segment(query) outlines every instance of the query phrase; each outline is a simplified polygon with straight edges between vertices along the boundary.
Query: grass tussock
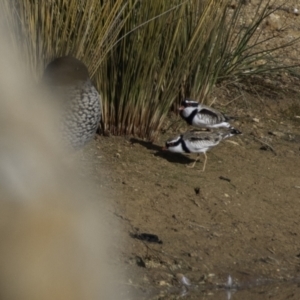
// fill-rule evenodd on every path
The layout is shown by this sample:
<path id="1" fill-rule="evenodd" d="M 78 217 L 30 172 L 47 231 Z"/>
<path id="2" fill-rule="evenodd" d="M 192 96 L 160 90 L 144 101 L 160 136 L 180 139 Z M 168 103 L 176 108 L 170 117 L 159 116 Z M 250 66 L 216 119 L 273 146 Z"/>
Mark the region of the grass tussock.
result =
<path id="1" fill-rule="evenodd" d="M 107 127 L 115 134 L 133 134 L 153 140 L 165 117 L 173 105 L 178 103 L 178 99 L 192 95 L 200 99 L 207 95 L 217 79 L 211 71 L 213 65 L 206 58 L 213 55 L 211 47 L 219 37 L 214 33 L 219 31 L 227 1 L 208 0 L 204 1 L 166 1 L 153 3 L 149 1 L 137 6 L 127 20 L 120 34 L 124 36 L 111 52 L 109 57 L 103 64 L 97 78 L 104 95 L 104 113 Z M 153 20 L 145 24 L 145 20 Z M 140 23 L 145 25 L 139 27 Z M 131 30 L 138 27 L 135 31 Z M 132 31 L 129 35 L 125 34 Z"/>
<path id="2" fill-rule="evenodd" d="M 289 70 L 297 68 L 300 66 L 299 62 L 286 62 L 286 51 L 294 47 L 298 47 L 299 38 L 282 39 L 282 35 L 281 30 L 284 30 L 285 23 L 282 24 L 282 28 L 270 29 L 269 34 L 266 35 L 266 25 L 274 14 L 278 14 L 285 4 L 277 5 L 276 1 L 268 0 L 264 1 L 260 0 L 250 16 L 241 0 L 234 10 L 230 10 L 228 15 L 224 23 L 224 32 L 219 53 L 223 54 L 220 63 L 220 71 L 218 77 L 219 81 L 233 78 L 240 79 L 246 76 L 273 73 L 284 69 Z"/>
<path id="3" fill-rule="evenodd" d="M 216 82 L 229 79 L 237 81 L 244 77 L 255 74 L 275 72 L 280 69 L 292 67 L 283 63 L 280 54 L 287 47 L 295 46 L 296 39 L 270 48 L 270 40 L 277 37 L 265 37 L 262 32 L 262 25 L 266 19 L 280 7 L 271 8 L 271 0 L 260 0 L 253 15 L 249 18 L 243 1 L 239 1 L 233 11 L 230 7 L 230 0 L 174 0 L 156 1 L 122 0 L 110 1 L 88 0 L 84 1 L 72 0 L 59 0 L 49 1 L 25 0 L 20 3 L 8 0 L 3 0 L 0 7 L 6 14 L 8 24 L 13 24 L 16 29 L 17 40 L 22 42 L 22 50 L 31 68 L 38 79 L 46 63 L 54 57 L 69 54 L 73 55 L 86 63 L 103 97 L 103 108 L 105 128 L 114 134 L 133 134 L 153 141 L 170 109 L 176 109 L 180 100 L 187 97 L 191 97 L 205 103 Z"/>
<path id="4" fill-rule="evenodd" d="M 72 55 L 85 62 L 92 76 L 96 73 L 117 38 L 120 31 L 123 27 L 127 17 L 123 10 L 130 11 L 129 4 L 123 0 L 110 1 L 88 0 L 56 0 L 50 1 L 28 0 L 17 1 L 3 0 L 0 4 L 0 9 L 6 17 L 6 22 L 9 27 L 12 39 L 21 49 L 24 59 L 28 64 L 36 78 L 40 77 L 45 65 L 54 58 L 65 55 Z M 132 6 L 137 1 L 132 1 Z"/>

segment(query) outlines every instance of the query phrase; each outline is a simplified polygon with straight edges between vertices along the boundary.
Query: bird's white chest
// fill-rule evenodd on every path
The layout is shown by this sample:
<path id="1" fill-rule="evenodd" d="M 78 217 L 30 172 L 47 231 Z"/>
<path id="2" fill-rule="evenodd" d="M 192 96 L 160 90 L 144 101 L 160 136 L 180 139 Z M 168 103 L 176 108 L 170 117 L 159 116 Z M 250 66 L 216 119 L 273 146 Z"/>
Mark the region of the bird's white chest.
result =
<path id="1" fill-rule="evenodd" d="M 183 118 L 188 118 L 193 112 L 193 111 L 197 109 L 198 108 L 192 107 L 185 107 L 187 108 L 183 109 L 181 113 Z"/>
<path id="2" fill-rule="evenodd" d="M 171 152 L 178 153 L 182 153 L 185 152 L 182 147 L 182 146 L 181 142 L 180 144 L 173 146 L 171 146 L 167 149 Z"/>

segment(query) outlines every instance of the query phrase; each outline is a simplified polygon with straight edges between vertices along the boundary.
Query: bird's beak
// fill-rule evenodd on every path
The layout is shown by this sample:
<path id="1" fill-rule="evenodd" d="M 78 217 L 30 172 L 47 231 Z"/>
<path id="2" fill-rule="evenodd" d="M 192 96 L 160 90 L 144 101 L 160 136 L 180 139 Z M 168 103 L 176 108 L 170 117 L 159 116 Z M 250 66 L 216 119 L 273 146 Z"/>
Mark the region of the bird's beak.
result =
<path id="1" fill-rule="evenodd" d="M 169 150 L 165 147 L 162 147 L 163 152 L 164 151 Z"/>
<path id="2" fill-rule="evenodd" d="M 180 106 L 182 107 L 179 107 L 178 111 L 179 109 L 179 111 L 184 110 L 184 106 Z"/>

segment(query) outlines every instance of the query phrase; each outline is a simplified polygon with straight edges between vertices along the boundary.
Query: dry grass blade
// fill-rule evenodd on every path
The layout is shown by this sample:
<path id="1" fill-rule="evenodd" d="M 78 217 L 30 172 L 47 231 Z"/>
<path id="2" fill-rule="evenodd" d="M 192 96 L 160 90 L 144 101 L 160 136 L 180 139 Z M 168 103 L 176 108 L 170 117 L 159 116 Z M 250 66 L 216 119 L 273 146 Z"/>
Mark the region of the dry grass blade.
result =
<path id="1" fill-rule="evenodd" d="M 88 0 L 84 1 L 70 0 L 40 1 L 26 0 L 19 2 L 4 0 L 0 5 L 11 28 L 15 28 L 14 35 L 14 39 L 22 41 L 22 51 L 25 56 L 34 76 L 39 78 L 44 68 L 45 64 L 55 57 L 66 55 L 72 55 L 84 61 L 90 70 L 91 75 L 96 73 L 101 63 L 111 48 L 127 17 L 123 10 L 129 6 L 124 0 L 108 1 L 104 1 Z M 132 9 L 137 1 L 133 1 L 131 8 Z M 127 9 L 127 14 L 131 10 Z"/>
<path id="2" fill-rule="evenodd" d="M 71 54 L 84 61 L 93 75 L 97 85 L 103 96 L 103 108 L 105 127 L 115 134 L 133 134 L 154 140 L 164 120 L 171 108 L 176 109 L 181 98 L 192 97 L 199 101 L 204 102 L 217 81 L 230 78 L 238 79 L 252 74 L 274 72 L 291 66 L 280 62 L 279 52 L 286 47 L 296 46 L 296 40 L 271 48 L 263 47 L 269 40 L 263 38 L 258 28 L 266 18 L 279 8 L 270 9 L 270 0 L 259 0 L 255 13 L 250 23 L 244 24 L 242 20 L 245 16 L 245 7 L 240 0 L 233 11 L 229 9 L 231 0 L 169 0 L 161 1 L 119 0 L 113 1 L 85 0 L 58 0 L 48 1 L 24 0 L 19 3 L 15 1 L 3 0 L 0 6 L 6 17 L 6 23 L 15 26 L 15 35 L 11 35 L 12 39 L 22 40 L 22 51 L 34 75 L 39 78 L 46 62 L 57 56 Z"/>
<path id="3" fill-rule="evenodd" d="M 223 11 L 229 1 L 216 1 L 210 0 L 203 3 L 196 1 L 165 1 L 161 3 L 155 3 L 147 2 L 137 7 L 129 17 L 120 34 L 122 38 L 113 50 L 107 62 L 103 63 L 98 79 L 104 95 L 104 109 L 106 125 L 114 134 L 134 134 L 151 139 L 154 139 L 163 121 L 173 104 L 177 101 L 181 86 L 183 86 L 186 78 L 190 78 L 191 74 L 200 74 L 204 46 L 207 50 L 205 55 L 210 55 L 209 46 L 216 41 L 210 37 L 223 16 Z M 207 94 L 213 84 L 203 76 L 202 81 L 201 91 L 196 91 L 197 94 Z M 107 74 L 111 75 L 109 83 L 105 81 Z M 184 87 L 185 93 L 189 92 L 189 88 Z"/>
<path id="4" fill-rule="evenodd" d="M 220 52 L 224 52 L 225 54 L 221 62 L 221 69 L 218 80 L 227 79 L 234 76 L 240 78 L 260 73 L 268 73 L 275 72 L 281 69 L 290 69 L 299 66 L 299 62 L 290 64 L 284 63 L 284 50 L 293 47 L 299 42 L 299 38 L 281 42 L 276 42 L 277 46 L 269 46 L 272 40 L 281 40 L 274 36 L 265 38 L 262 33 L 264 28 L 263 23 L 273 14 L 280 10 L 283 5 L 274 7 L 271 0 L 265 1 L 259 0 L 255 13 L 252 17 L 252 21 L 245 24 L 244 20 L 250 20 L 244 5 L 240 2 L 230 17 L 224 20 L 224 29 L 225 27 L 224 38 L 220 47 Z"/>

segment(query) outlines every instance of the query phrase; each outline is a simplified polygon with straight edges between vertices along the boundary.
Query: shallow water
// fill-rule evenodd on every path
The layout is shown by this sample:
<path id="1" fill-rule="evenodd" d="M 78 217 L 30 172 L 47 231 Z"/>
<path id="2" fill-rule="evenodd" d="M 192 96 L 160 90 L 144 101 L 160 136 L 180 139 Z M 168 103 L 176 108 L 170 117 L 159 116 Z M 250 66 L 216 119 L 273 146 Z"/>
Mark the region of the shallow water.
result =
<path id="1" fill-rule="evenodd" d="M 274 299 L 278 300 L 289 299 L 300 299 L 300 280 L 291 282 L 275 282 L 263 283 L 260 279 L 255 284 L 246 284 L 242 287 L 232 288 L 221 287 L 215 288 L 207 288 L 206 286 L 202 286 L 180 287 L 177 288 L 173 287 L 167 290 L 153 291 L 145 289 L 143 292 L 139 291 L 139 297 L 144 300 L 148 299 L 155 300 L 173 300 L 177 299 L 194 300 L 214 299 L 221 300 L 257 300 Z"/>

